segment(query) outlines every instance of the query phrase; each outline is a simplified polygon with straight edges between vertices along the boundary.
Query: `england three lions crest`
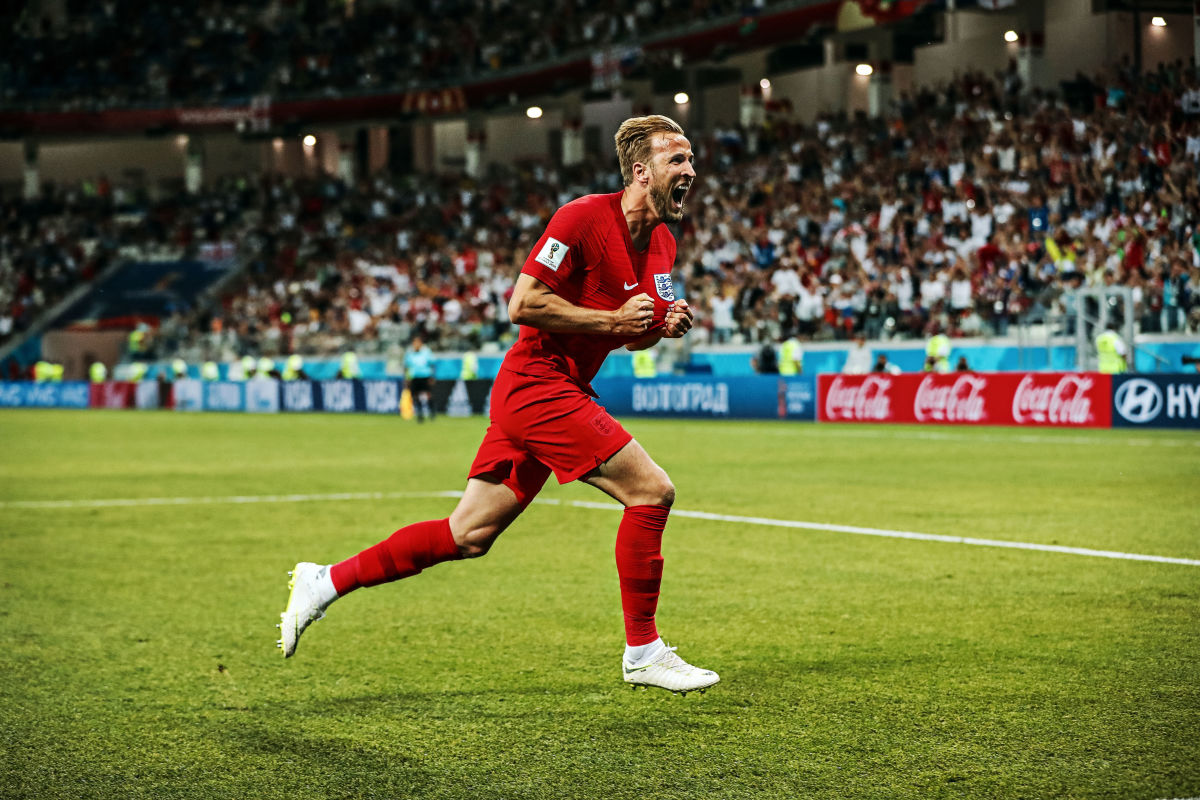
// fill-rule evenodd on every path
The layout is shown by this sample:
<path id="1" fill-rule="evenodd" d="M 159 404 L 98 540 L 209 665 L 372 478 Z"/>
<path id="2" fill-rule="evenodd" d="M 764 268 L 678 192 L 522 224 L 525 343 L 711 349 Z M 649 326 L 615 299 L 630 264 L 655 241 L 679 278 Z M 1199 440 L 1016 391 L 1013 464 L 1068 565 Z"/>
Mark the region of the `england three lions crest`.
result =
<path id="1" fill-rule="evenodd" d="M 663 300 L 669 303 L 675 300 L 672 277 L 668 274 L 658 274 L 654 275 L 655 285 L 658 296 Z"/>

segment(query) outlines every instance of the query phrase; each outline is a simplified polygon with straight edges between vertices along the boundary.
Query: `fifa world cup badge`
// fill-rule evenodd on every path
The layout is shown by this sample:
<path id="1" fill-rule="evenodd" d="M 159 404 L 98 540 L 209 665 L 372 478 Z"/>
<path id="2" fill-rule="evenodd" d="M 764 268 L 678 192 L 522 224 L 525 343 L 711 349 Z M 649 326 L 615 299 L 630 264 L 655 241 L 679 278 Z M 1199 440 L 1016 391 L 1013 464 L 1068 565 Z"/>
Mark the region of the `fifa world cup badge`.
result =
<path id="1" fill-rule="evenodd" d="M 569 251 L 569 247 L 561 242 L 549 236 L 535 260 L 548 267 L 553 271 L 557 271 Z"/>

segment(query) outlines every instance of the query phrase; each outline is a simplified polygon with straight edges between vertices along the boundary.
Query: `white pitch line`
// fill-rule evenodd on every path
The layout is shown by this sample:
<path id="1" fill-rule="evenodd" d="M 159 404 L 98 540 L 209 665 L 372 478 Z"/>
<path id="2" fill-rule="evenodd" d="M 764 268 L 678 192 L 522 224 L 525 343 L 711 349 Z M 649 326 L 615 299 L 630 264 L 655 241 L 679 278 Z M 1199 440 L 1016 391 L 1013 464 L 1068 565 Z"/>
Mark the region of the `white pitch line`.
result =
<path id="1" fill-rule="evenodd" d="M 439 492 L 361 492 L 308 494 L 232 496 L 164 497 L 109 499 L 31 501 L 0 501 L 0 509 L 61 509 L 222 504 L 246 504 L 362 500 L 441 498 L 457 498 L 462 496 L 462 491 L 443 491 Z"/>
<path id="2" fill-rule="evenodd" d="M 672 509 L 672 516 L 686 518 L 751 525 L 875 536 L 879 537 L 1037 551 L 1083 556 L 1195 566 L 1200 566 L 1200 560 L 1023 542 L 952 536 L 906 531 L 771 518 L 720 514 L 682 509 Z M 22 501 L 0 501 L 0 509 L 69 509 L 123 507 L 147 507 L 222 504 L 243 504 L 365 500 L 456 498 L 463 496 L 461 491 L 437 491 L 433 492 L 356 492 L 317 494 L 127 498 L 120 499 Z M 539 498 L 534 503 L 588 509 L 617 511 L 623 508 L 617 503 Z"/>
<path id="3" fill-rule="evenodd" d="M 915 532 L 758 517 L 719 514 L 672 508 L 671 516 L 742 524 L 833 532 L 891 538 L 1050 552 L 1084 556 L 1175 564 L 1193 566 L 1200 566 L 1200 560 L 1033 543 L 931 534 Z M 619 510 L 623 507 L 618 504 L 587 501 L 563 501 L 548 499 L 533 502 L 593 509 Z"/>

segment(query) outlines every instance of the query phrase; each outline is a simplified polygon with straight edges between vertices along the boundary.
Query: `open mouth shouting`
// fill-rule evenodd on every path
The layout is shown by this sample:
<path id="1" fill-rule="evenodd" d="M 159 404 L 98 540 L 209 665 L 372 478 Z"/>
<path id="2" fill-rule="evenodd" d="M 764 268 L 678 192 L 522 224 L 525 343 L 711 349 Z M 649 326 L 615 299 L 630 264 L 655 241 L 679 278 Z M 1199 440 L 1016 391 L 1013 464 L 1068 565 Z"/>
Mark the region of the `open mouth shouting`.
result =
<path id="1" fill-rule="evenodd" d="M 685 181 L 675 186 L 670 193 L 670 197 L 672 205 L 672 209 L 681 214 L 683 210 L 684 199 L 690 189 L 691 181 Z"/>
<path id="2" fill-rule="evenodd" d="M 691 186 L 691 180 L 686 178 L 668 190 L 660 189 L 656 192 L 652 192 L 652 200 L 659 218 L 667 222 L 678 222 L 683 218 L 684 210 L 684 200 Z"/>

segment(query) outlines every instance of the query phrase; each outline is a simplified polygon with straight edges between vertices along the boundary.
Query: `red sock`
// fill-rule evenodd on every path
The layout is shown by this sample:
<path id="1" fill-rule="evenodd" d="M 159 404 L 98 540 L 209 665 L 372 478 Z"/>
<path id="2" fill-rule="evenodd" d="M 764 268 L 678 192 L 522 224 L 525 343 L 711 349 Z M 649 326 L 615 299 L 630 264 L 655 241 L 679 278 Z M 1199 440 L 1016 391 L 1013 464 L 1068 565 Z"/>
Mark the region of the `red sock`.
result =
<path id="1" fill-rule="evenodd" d="M 339 597 L 355 589 L 385 583 L 414 575 L 426 568 L 442 562 L 462 558 L 453 537 L 448 518 L 412 524 L 400 529 L 387 539 L 331 567 L 330 576 Z"/>
<path id="2" fill-rule="evenodd" d="M 633 646 L 648 644 L 659 638 L 654 621 L 658 600 L 663 566 L 663 559 L 660 552 L 661 541 L 670 509 L 658 504 L 626 507 L 617 533 L 615 553 L 621 593 L 627 644 Z"/>

